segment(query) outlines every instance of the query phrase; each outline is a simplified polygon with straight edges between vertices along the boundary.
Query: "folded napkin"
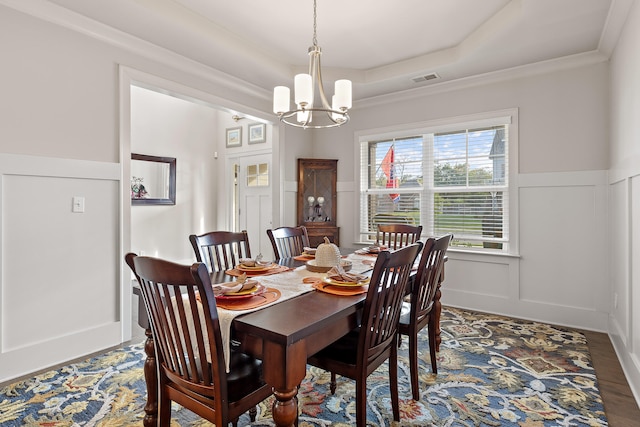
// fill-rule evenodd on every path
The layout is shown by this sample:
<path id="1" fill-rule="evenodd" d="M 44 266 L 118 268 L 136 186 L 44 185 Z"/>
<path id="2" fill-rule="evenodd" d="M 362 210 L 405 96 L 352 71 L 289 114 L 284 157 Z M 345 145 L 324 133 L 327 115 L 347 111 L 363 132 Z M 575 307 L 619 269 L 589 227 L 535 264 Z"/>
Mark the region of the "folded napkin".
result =
<path id="1" fill-rule="evenodd" d="M 225 295 L 231 293 L 238 292 L 246 289 L 250 289 L 256 285 L 255 281 L 247 281 L 247 274 L 243 274 L 238 276 L 236 281 L 212 285 L 213 291 L 215 296 Z"/>
<path id="2" fill-rule="evenodd" d="M 242 258 L 238 261 L 240 261 L 240 265 L 246 267 L 268 267 L 272 265 L 274 261 L 263 261 L 263 257 L 260 253 L 255 259 L 249 258 Z"/>
<path id="3" fill-rule="evenodd" d="M 345 272 L 344 268 L 340 265 L 333 267 L 327 272 L 327 277 L 332 280 L 336 281 L 353 283 L 357 283 L 366 279 L 368 276 L 362 274 Z"/>

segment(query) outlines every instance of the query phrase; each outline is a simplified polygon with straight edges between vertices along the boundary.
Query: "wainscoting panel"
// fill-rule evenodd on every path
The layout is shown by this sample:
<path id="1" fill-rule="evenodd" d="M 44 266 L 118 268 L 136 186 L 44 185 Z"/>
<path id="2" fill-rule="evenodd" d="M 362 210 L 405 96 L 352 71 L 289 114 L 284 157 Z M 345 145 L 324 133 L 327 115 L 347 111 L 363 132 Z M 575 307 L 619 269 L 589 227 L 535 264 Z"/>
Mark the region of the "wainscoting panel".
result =
<path id="1" fill-rule="evenodd" d="M 3 316 L 2 351 L 9 351 L 116 321 L 119 315 L 117 294 L 118 272 L 114 267 L 118 244 L 113 233 L 105 233 L 118 225 L 117 212 L 111 212 L 105 200 L 113 200 L 119 193 L 116 182 L 101 180 L 97 181 L 70 178 L 22 176 L 13 175 L 3 178 L 3 206 L 11 208 L 3 210 Z M 85 213 L 72 213 L 72 199 L 73 195 L 85 197 Z M 86 251 L 91 247 L 90 256 Z"/>
<path id="2" fill-rule="evenodd" d="M 629 320 L 632 346 L 636 366 L 640 371 L 640 221 L 636 220 L 640 217 L 640 176 L 636 175 L 630 179 L 630 216 L 637 221 L 632 222 L 630 235 L 633 258 L 630 267 L 630 273 L 632 294 L 631 303 L 629 304 L 630 316 Z"/>
<path id="3" fill-rule="evenodd" d="M 446 291 L 450 293 L 454 291 L 483 298 L 489 297 L 505 299 L 509 297 L 510 270 L 509 259 L 507 258 L 475 260 L 471 259 L 462 259 L 456 254 L 449 252 L 448 260 L 445 267 L 445 275 Z M 486 278 L 489 280 L 468 280 L 475 277 L 479 279 Z"/>
<path id="4" fill-rule="evenodd" d="M 610 232 L 609 243 L 611 249 L 609 257 L 611 267 L 609 285 L 612 300 L 609 319 L 609 334 L 631 388 L 637 401 L 640 402 L 640 272 L 639 264 L 640 242 L 640 170 L 640 158 L 636 156 L 628 158 L 630 166 L 635 164 L 634 168 L 617 168 L 612 171 L 609 189 L 609 228 Z"/>
<path id="5" fill-rule="evenodd" d="M 512 255 L 482 254 L 450 249 L 442 293 L 443 304 L 597 331 L 606 331 L 611 299 L 609 280 L 607 232 L 607 171 L 590 171 L 586 172 L 527 174 L 518 176 L 518 207 L 517 224 L 512 224 L 511 233 L 517 236 L 518 247 Z"/>
<path id="6" fill-rule="evenodd" d="M 595 310 L 597 294 L 592 291 L 606 283 L 607 260 L 604 242 L 590 230 L 597 230 L 605 225 L 600 223 L 596 209 L 596 187 L 583 185 L 576 186 L 538 187 L 524 188 L 520 189 L 520 220 L 521 224 L 520 241 L 521 248 L 520 281 L 520 300 L 584 309 Z"/>
<path id="7" fill-rule="evenodd" d="M 616 330 L 615 334 L 619 336 L 625 346 L 629 346 L 629 302 L 631 297 L 629 283 L 629 210 L 628 185 L 629 181 L 625 179 L 611 184 L 609 189 L 610 197 L 610 226 L 611 242 L 619 242 L 611 245 L 610 262 L 611 266 L 610 283 L 611 299 L 612 303 L 610 313 Z"/>
<path id="8" fill-rule="evenodd" d="M 120 305 L 120 250 L 120 164 L 23 156 L 0 155 L 0 178 L 1 247 L 0 260 L 2 274 L 0 285 L 0 382 L 8 379 L 119 344 L 122 336 Z M 73 197 L 82 197 L 85 212 L 73 212 Z"/>

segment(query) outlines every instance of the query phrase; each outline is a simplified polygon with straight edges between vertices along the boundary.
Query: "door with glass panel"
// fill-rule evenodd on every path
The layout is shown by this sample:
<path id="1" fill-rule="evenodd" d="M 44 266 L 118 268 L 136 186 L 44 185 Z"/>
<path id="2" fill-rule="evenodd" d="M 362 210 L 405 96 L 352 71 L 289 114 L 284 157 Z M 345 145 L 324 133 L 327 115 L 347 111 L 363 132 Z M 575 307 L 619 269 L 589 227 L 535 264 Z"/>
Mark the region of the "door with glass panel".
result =
<path id="1" fill-rule="evenodd" d="M 237 230 L 247 230 L 253 256 L 262 253 L 265 258 L 269 259 L 273 257 L 272 248 L 265 230 L 272 228 L 272 189 L 271 166 L 271 154 L 261 154 L 239 158 L 235 172 L 236 185 L 237 191 L 236 206 Z"/>

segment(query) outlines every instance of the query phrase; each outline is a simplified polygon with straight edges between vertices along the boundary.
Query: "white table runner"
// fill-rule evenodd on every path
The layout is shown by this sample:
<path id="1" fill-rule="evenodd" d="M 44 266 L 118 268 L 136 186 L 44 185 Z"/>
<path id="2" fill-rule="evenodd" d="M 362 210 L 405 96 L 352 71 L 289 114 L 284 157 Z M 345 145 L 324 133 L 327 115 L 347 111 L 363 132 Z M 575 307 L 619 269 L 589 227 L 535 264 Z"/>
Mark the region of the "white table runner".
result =
<path id="1" fill-rule="evenodd" d="M 231 324 L 235 317 L 248 313 L 259 310 L 313 290 L 311 284 L 303 283 L 304 277 L 314 277 L 321 278 L 325 277 L 326 273 L 317 273 L 307 270 L 305 266 L 300 266 L 293 270 L 276 274 L 261 276 L 254 276 L 250 278 L 257 281 L 265 287 L 275 288 L 279 290 L 281 294 L 280 298 L 275 301 L 255 308 L 244 310 L 228 310 L 218 307 L 218 314 L 220 325 L 222 340 L 224 346 L 223 351 L 227 369 L 229 371 L 230 343 Z M 352 262 L 352 272 L 359 273 L 370 270 L 374 261 L 375 263 L 375 257 L 364 255 L 350 254 L 346 258 Z"/>

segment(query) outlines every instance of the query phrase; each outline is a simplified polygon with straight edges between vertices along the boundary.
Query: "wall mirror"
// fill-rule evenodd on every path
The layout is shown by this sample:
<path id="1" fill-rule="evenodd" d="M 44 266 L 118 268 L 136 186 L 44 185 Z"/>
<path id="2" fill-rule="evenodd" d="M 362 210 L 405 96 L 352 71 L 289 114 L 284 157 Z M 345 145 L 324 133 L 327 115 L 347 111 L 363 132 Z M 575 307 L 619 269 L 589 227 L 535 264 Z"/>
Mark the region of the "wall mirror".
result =
<path id="1" fill-rule="evenodd" d="M 175 205 L 176 197 L 176 159 L 171 157 L 162 157 L 138 154 L 131 153 L 131 201 L 132 205 Z"/>

